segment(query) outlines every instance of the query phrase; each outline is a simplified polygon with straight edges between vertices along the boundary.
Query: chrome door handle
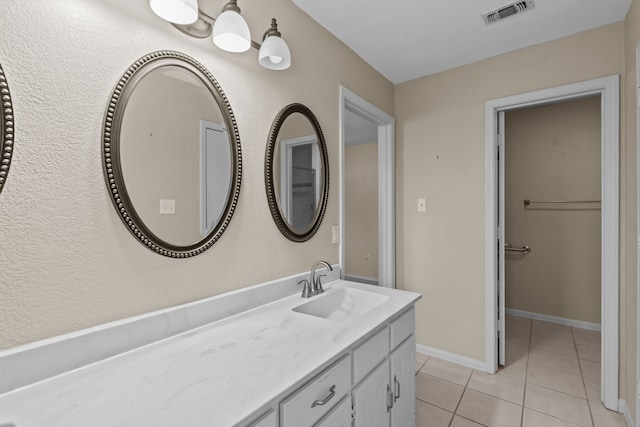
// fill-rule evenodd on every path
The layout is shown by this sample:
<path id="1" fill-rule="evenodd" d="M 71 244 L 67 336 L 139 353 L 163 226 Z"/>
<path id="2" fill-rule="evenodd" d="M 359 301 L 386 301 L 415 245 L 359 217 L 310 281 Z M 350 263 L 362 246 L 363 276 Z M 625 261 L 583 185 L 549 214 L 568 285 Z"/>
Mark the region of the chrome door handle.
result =
<path id="1" fill-rule="evenodd" d="M 524 246 L 520 248 L 515 248 L 510 244 L 505 244 L 505 248 L 504 246 L 505 251 L 516 252 L 527 254 L 531 252 L 531 248 L 527 245 Z"/>
<path id="2" fill-rule="evenodd" d="M 320 400 L 316 400 L 311 404 L 311 408 L 313 408 L 317 406 L 322 406 L 328 403 L 335 395 L 335 385 L 332 385 L 329 390 L 330 393 L 324 399 Z"/>
<path id="3" fill-rule="evenodd" d="M 389 384 L 387 384 L 387 412 L 391 412 L 389 411 L 393 408 L 394 398 L 394 393 L 393 393 Z"/>
<path id="4" fill-rule="evenodd" d="M 396 402 L 400 397 L 400 384 L 395 375 L 394 376 L 394 386 L 396 389 L 396 391 L 394 395 L 394 402 Z"/>

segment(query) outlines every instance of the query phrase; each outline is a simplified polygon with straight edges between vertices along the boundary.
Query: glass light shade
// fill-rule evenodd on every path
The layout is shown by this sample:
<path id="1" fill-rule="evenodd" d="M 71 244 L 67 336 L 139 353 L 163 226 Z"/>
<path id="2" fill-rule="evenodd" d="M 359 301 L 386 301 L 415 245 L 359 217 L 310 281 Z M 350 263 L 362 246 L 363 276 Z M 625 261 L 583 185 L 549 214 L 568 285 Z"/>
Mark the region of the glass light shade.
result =
<path id="1" fill-rule="evenodd" d="M 165 20 L 176 24 L 187 25 L 196 22 L 198 18 L 198 5 L 197 0 L 150 0 L 150 6 L 154 13 Z"/>
<path id="2" fill-rule="evenodd" d="M 291 64 L 291 55 L 287 44 L 281 37 L 275 36 L 271 36 L 266 38 L 263 42 L 259 52 L 259 64 L 265 68 L 273 70 L 284 70 L 289 68 Z"/>
<path id="3" fill-rule="evenodd" d="M 213 41 L 216 46 L 226 51 L 238 53 L 239 52 L 244 52 L 250 49 L 251 45 L 251 37 L 249 28 L 243 17 L 238 13 L 231 10 L 227 10 L 220 14 L 216 19 L 213 28 Z"/>

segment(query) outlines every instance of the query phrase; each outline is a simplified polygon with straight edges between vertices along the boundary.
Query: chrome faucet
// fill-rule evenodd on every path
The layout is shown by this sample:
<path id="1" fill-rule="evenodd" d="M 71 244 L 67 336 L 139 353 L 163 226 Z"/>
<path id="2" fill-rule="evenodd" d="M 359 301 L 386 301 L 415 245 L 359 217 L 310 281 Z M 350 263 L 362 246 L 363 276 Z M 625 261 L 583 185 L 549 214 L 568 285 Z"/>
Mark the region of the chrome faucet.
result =
<path id="1" fill-rule="evenodd" d="M 303 285 L 301 297 L 304 298 L 308 298 L 319 294 L 324 292 L 322 287 L 321 278 L 327 276 L 324 274 L 318 274 L 316 277 L 315 271 L 318 266 L 323 265 L 331 271 L 334 271 L 331 265 L 325 261 L 321 261 L 315 262 L 311 270 L 310 276 L 310 280 L 303 279 L 297 283 Z"/>
<path id="2" fill-rule="evenodd" d="M 327 262 L 322 260 L 315 262 L 311 270 L 310 282 L 313 288 L 313 294 L 316 295 L 324 292 L 321 282 L 321 278 L 327 275 L 321 274 L 316 276 L 315 272 L 318 266 L 323 265 L 331 271 L 333 271 L 332 266 Z"/>

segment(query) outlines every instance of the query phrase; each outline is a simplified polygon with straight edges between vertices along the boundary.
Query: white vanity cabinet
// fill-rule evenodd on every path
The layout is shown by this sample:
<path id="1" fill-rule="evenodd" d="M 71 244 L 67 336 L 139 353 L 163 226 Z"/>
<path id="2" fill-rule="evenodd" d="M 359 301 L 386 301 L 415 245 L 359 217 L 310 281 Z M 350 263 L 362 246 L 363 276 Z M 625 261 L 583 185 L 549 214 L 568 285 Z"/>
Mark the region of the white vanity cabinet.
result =
<path id="1" fill-rule="evenodd" d="M 413 427 L 415 424 L 415 337 L 412 335 L 389 355 L 391 377 L 390 376 L 393 399 L 391 410 L 391 425 L 394 427 Z"/>
<path id="2" fill-rule="evenodd" d="M 351 355 L 348 354 L 318 375 L 283 401 L 280 406 L 281 427 L 297 427 L 314 425 L 323 417 L 344 397 L 348 395 L 351 388 Z"/>
<path id="3" fill-rule="evenodd" d="M 413 427 L 415 423 L 415 316 L 414 310 L 412 306 L 390 322 L 386 323 L 353 349 L 349 351 L 339 360 L 298 389 L 280 403 L 280 427 Z"/>
<path id="4" fill-rule="evenodd" d="M 403 314 L 369 340 L 354 351 L 354 373 L 358 371 L 355 365 L 360 360 L 365 365 L 379 359 L 382 351 L 384 351 L 383 360 L 374 370 L 367 374 L 365 379 L 354 386 L 352 393 L 354 420 L 354 427 L 413 427 L 415 422 L 415 338 L 413 334 L 415 327 L 415 314 L 413 308 Z M 386 337 L 385 347 L 381 346 L 381 337 Z M 354 377 L 354 383 L 360 378 Z"/>

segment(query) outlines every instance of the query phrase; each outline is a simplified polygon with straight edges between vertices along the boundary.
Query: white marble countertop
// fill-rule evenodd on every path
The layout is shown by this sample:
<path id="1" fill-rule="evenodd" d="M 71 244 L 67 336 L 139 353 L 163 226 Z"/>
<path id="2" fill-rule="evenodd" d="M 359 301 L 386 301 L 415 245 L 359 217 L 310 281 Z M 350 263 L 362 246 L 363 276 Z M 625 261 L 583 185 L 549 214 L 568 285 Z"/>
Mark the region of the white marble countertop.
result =
<path id="1" fill-rule="evenodd" d="M 358 288 L 387 296 L 386 302 L 359 316 L 340 323 L 296 312 L 291 308 L 324 295 L 305 300 L 295 295 L 57 376 L 4 394 L 0 396 L 0 424 L 11 423 L 16 427 L 62 426 L 66 427 L 147 426 L 230 426 L 250 421 L 259 409 L 275 402 L 335 360 L 342 353 L 364 336 L 420 298 L 420 294 L 343 281 L 335 281 L 325 286 L 327 294 L 345 287 Z"/>

